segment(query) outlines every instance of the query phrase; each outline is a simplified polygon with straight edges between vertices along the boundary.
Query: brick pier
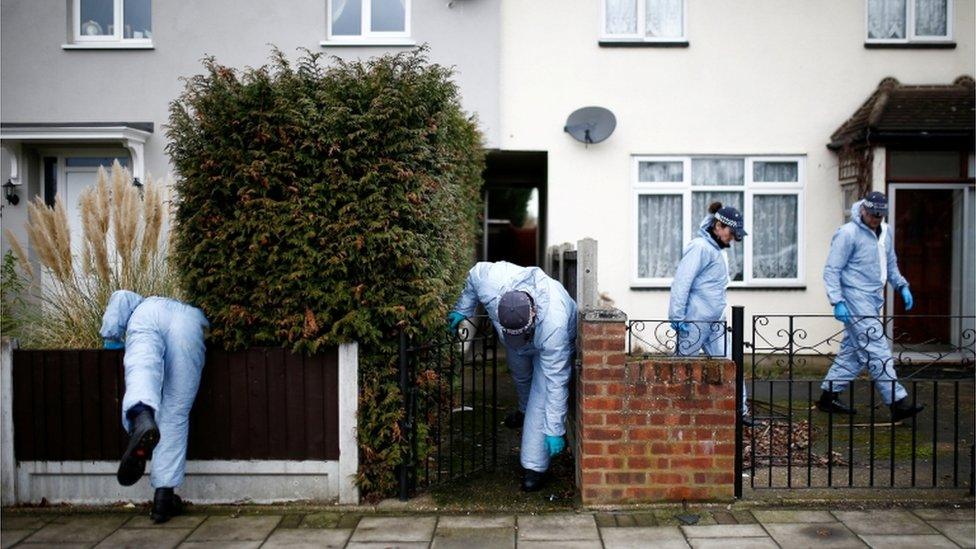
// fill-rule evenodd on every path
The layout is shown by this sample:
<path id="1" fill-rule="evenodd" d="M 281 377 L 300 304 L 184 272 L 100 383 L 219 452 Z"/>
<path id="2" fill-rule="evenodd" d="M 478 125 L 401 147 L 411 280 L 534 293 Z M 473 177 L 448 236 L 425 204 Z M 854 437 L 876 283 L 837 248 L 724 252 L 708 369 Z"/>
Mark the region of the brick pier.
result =
<path id="1" fill-rule="evenodd" d="M 626 316 L 618 310 L 589 310 L 580 315 L 580 366 L 576 381 L 576 472 L 582 500 L 585 505 L 605 505 L 670 501 L 707 501 L 732 499 L 734 491 L 735 411 L 735 364 L 729 360 L 659 358 L 628 362 L 625 354 Z"/>

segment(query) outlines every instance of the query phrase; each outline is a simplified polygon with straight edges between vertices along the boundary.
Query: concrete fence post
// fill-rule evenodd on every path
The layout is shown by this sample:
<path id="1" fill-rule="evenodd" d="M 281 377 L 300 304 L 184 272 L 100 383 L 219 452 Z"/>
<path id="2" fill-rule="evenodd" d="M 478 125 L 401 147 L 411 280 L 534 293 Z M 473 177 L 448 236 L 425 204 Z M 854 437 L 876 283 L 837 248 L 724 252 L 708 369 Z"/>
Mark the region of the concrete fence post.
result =
<path id="1" fill-rule="evenodd" d="M 598 244 L 596 240 L 591 238 L 585 238 L 577 242 L 577 286 L 576 291 L 577 303 L 581 311 L 597 307 L 598 297 L 598 279 L 597 272 Z"/>
<path id="2" fill-rule="evenodd" d="M 16 467 L 14 443 L 12 367 L 12 354 L 17 345 L 17 341 L 4 336 L 0 353 L 0 471 L 0 504 L 5 505 L 11 505 L 17 502 L 16 479 Z"/>
<path id="3" fill-rule="evenodd" d="M 340 504 L 359 504 L 359 491 L 356 483 L 359 465 L 357 436 L 358 422 L 358 342 L 352 342 L 339 345 L 339 433 L 338 498 Z"/>

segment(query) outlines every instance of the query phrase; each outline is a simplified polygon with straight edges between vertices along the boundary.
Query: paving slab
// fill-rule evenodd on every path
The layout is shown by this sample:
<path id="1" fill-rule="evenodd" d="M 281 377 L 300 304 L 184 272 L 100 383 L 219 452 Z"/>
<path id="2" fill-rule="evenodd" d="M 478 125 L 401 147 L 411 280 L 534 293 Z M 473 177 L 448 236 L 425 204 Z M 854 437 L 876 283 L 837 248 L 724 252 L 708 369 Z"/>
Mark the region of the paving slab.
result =
<path id="1" fill-rule="evenodd" d="M 686 537 L 691 538 L 729 538 L 752 537 L 764 537 L 768 535 L 759 524 L 737 524 L 733 525 L 680 526 Z"/>
<path id="2" fill-rule="evenodd" d="M 431 542 L 425 541 L 381 541 L 363 542 L 351 541 L 346 544 L 346 549 L 427 549 Z"/>
<path id="3" fill-rule="evenodd" d="M 86 543 L 64 543 L 60 542 L 42 543 L 30 543 L 22 542 L 15 547 L 19 548 L 23 547 L 33 549 L 91 549 L 95 544 L 90 542 Z"/>
<path id="4" fill-rule="evenodd" d="M 739 524 L 755 524 L 758 522 L 754 515 L 750 511 L 746 510 L 737 510 L 732 512 L 733 516 L 735 517 Z"/>
<path id="5" fill-rule="evenodd" d="M 779 549 L 779 547 L 770 537 L 744 537 L 735 539 L 731 544 L 729 541 L 718 538 L 700 538 L 690 539 L 689 542 L 693 549 L 728 549 L 733 546 L 736 549 Z"/>
<path id="6" fill-rule="evenodd" d="M 515 527 L 487 528 L 483 527 L 469 528 L 442 528 L 439 523 L 433 542 L 432 547 L 436 549 L 479 549 L 510 548 L 515 549 Z"/>
<path id="7" fill-rule="evenodd" d="M 107 537 L 128 520 L 128 516 L 116 515 L 118 516 L 84 517 L 60 517 L 49 523 L 24 540 L 31 543 L 96 543 Z"/>
<path id="8" fill-rule="evenodd" d="M 837 519 L 827 511 L 803 510 L 755 510 L 752 513 L 757 521 L 764 524 L 771 523 L 789 523 L 793 524 L 808 523 L 837 522 Z"/>
<path id="9" fill-rule="evenodd" d="M 908 511 L 897 509 L 891 510 L 845 511 L 834 511 L 833 515 L 843 522 L 848 528 L 856 534 L 863 535 L 902 534 L 938 534 L 923 521 Z"/>
<path id="10" fill-rule="evenodd" d="M 0 535 L 0 546 L 2 549 L 6 549 L 17 543 L 35 531 L 33 530 L 16 530 L 8 529 L 1 532 Z"/>
<path id="11" fill-rule="evenodd" d="M 363 517 L 354 531 L 350 541 L 355 542 L 420 542 L 429 543 L 433 536 L 437 517 L 413 516 L 403 517 Z"/>
<path id="12" fill-rule="evenodd" d="M 165 523 L 159 524 L 154 523 L 148 515 L 139 515 L 133 517 L 123 525 L 123 529 L 139 528 L 162 529 L 193 529 L 200 525 L 208 517 L 199 515 L 182 515 L 174 517 Z"/>
<path id="13" fill-rule="evenodd" d="M 976 526 L 973 522 L 951 521 L 929 521 L 929 524 L 935 528 L 944 535 L 962 547 L 969 548 L 976 546 Z"/>
<path id="14" fill-rule="evenodd" d="M 782 547 L 797 548 L 835 548 L 839 549 L 854 548 L 862 548 L 866 546 L 857 536 L 842 524 L 836 523 L 791 524 L 766 524 L 765 528 L 776 542 Z"/>
<path id="15" fill-rule="evenodd" d="M 595 520 L 598 527 L 601 528 L 616 527 L 616 522 L 614 514 L 610 513 L 599 513 L 595 515 Z"/>
<path id="16" fill-rule="evenodd" d="M 362 517 L 362 515 L 356 514 L 343 514 L 337 523 L 336 527 L 342 529 L 355 529 Z"/>
<path id="17" fill-rule="evenodd" d="M 936 549 L 949 548 L 956 549 L 958 546 L 947 538 L 940 535 L 863 535 L 859 537 L 872 548 L 897 549 L 908 549 L 931 548 Z"/>
<path id="18" fill-rule="evenodd" d="M 341 514 L 329 512 L 322 513 L 314 513 L 306 515 L 300 524 L 300 527 L 305 528 L 336 528 L 340 522 Z"/>
<path id="19" fill-rule="evenodd" d="M 276 529 L 261 548 L 281 548 L 310 549 L 320 548 L 331 549 L 341 549 L 346 544 L 353 530 L 343 529 Z"/>
<path id="20" fill-rule="evenodd" d="M 616 528 L 602 528 L 600 531 L 605 549 L 637 549 L 647 547 L 653 547 L 659 549 L 688 549 L 689 546 L 679 528 L 675 527 L 620 527 Z"/>
<path id="21" fill-rule="evenodd" d="M 118 530 L 98 544 L 96 548 L 157 549 L 171 549 L 176 547 L 189 536 L 193 529 L 177 529 L 171 528 L 148 531 L 141 529 L 123 529 Z"/>
<path id="22" fill-rule="evenodd" d="M 965 509 L 943 508 L 930 508 L 928 509 L 913 509 L 912 512 L 919 517 L 925 520 L 945 520 L 976 521 L 976 509 L 972 508 Z"/>
<path id="23" fill-rule="evenodd" d="M 634 513 L 633 515 L 635 519 L 636 525 L 639 527 L 655 527 L 659 526 L 657 519 L 655 517 L 654 513 L 650 512 L 643 512 L 639 513 Z"/>
<path id="24" fill-rule="evenodd" d="M 207 541 L 205 542 L 185 542 L 178 546 L 181 549 L 258 549 L 261 545 L 262 541 Z"/>
<path id="25" fill-rule="evenodd" d="M 3 530 L 34 530 L 43 527 L 48 521 L 40 517 L 18 516 L 13 517 L 3 517 L 0 520 L 0 527 Z"/>
<path id="26" fill-rule="evenodd" d="M 518 549 L 602 549 L 603 546 L 599 540 L 576 540 L 544 541 L 535 540 L 523 541 L 519 540 L 518 545 Z"/>
<path id="27" fill-rule="evenodd" d="M 716 510 L 718 511 L 712 511 L 711 513 L 717 524 L 738 524 L 738 521 L 732 513 L 729 511 Z"/>
<path id="28" fill-rule="evenodd" d="M 615 518 L 618 527 L 632 527 L 636 526 L 636 522 L 635 518 L 631 515 L 625 514 L 618 514 Z"/>
<path id="29" fill-rule="evenodd" d="M 519 515 L 518 520 L 518 531 L 519 547 L 523 546 L 522 541 L 592 540 L 600 541 L 599 534 L 594 517 L 590 514 L 552 514 L 548 515 Z"/>
<path id="30" fill-rule="evenodd" d="M 190 536 L 186 542 L 237 542 L 264 541 L 281 520 L 281 516 L 241 516 L 237 517 L 225 516 L 209 516 Z"/>
<path id="31" fill-rule="evenodd" d="M 468 515 L 450 516 L 440 516 L 437 523 L 437 529 L 447 528 L 451 529 L 460 528 L 515 528 L 515 515 L 504 516 L 494 515 Z"/>

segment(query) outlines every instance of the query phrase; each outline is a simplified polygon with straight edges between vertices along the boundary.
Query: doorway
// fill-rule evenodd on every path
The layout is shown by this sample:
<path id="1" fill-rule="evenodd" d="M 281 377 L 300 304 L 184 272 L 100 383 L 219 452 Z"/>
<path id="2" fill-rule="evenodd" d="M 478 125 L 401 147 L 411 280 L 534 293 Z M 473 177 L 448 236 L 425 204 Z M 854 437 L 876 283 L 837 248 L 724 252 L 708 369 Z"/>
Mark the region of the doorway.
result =
<path id="1" fill-rule="evenodd" d="M 972 184 L 923 184 L 900 183 L 889 185 L 892 212 L 889 220 L 894 231 L 894 244 L 900 270 L 910 284 L 916 306 L 908 313 L 900 297 L 896 299 L 893 290 L 889 288 L 887 298 L 888 310 L 895 315 L 894 329 L 900 340 L 908 343 L 958 347 L 964 333 L 972 329 L 973 320 L 969 318 L 976 313 L 976 297 L 972 281 L 976 278 L 974 252 L 974 225 L 973 198 L 974 188 Z"/>
<path id="2" fill-rule="evenodd" d="M 479 243 L 477 256 L 480 261 L 506 261 L 522 266 L 543 266 L 546 242 L 546 210 L 547 188 L 546 180 L 547 156 L 545 152 L 525 151 L 489 151 L 486 157 L 483 194 L 484 206 L 482 235 Z"/>

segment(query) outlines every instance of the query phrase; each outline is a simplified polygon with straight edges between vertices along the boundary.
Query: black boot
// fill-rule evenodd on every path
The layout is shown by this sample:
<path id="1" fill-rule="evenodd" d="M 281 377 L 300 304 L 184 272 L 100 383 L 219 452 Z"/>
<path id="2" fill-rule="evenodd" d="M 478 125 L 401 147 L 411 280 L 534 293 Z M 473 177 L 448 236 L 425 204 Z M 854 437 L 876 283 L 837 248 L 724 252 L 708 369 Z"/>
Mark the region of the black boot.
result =
<path id="1" fill-rule="evenodd" d="M 524 413 L 518 410 L 514 410 L 506 415 L 504 422 L 505 427 L 512 429 L 517 429 L 522 427 L 524 422 Z"/>
<path id="2" fill-rule="evenodd" d="M 534 492 L 540 490 L 545 484 L 547 480 L 547 476 L 546 472 L 539 472 L 529 469 L 525 469 L 525 472 L 522 484 L 522 490 L 526 492 Z"/>
<path id="3" fill-rule="evenodd" d="M 182 513 L 183 509 L 183 504 L 181 498 L 175 494 L 173 488 L 157 488 L 155 492 L 153 504 L 150 516 L 154 523 L 158 524 L 166 522 L 171 518 Z"/>
<path id="4" fill-rule="evenodd" d="M 895 423 L 914 416 L 921 412 L 926 407 L 923 405 L 912 405 L 909 401 L 907 397 L 903 397 L 903 398 L 893 403 L 891 407 L 892 422 Z"/>
<path id="5" fill-rule="evenodd" d="M 833 393 L 825 390 L 816 404 L 817 408 L 823 412 L 832 413 L 852 415 L 856 414 L 856 410 L 842 403 L 840 399 L 840 393 Z"/>
<path id="6" fill-rule="evenodd" d="M 131 420 L 132 429 L 130 435 L 128 445 L 122 457 L 117 474 L 118 482 L 124 486 L 130 486 L 136 483 L 144 474 L 146 461 L 151 458 L 153 450 L 158 442 L 160 437 L 158 428 L 154 420 L 154 415 L 151 408 L 146 408 Z"/>

